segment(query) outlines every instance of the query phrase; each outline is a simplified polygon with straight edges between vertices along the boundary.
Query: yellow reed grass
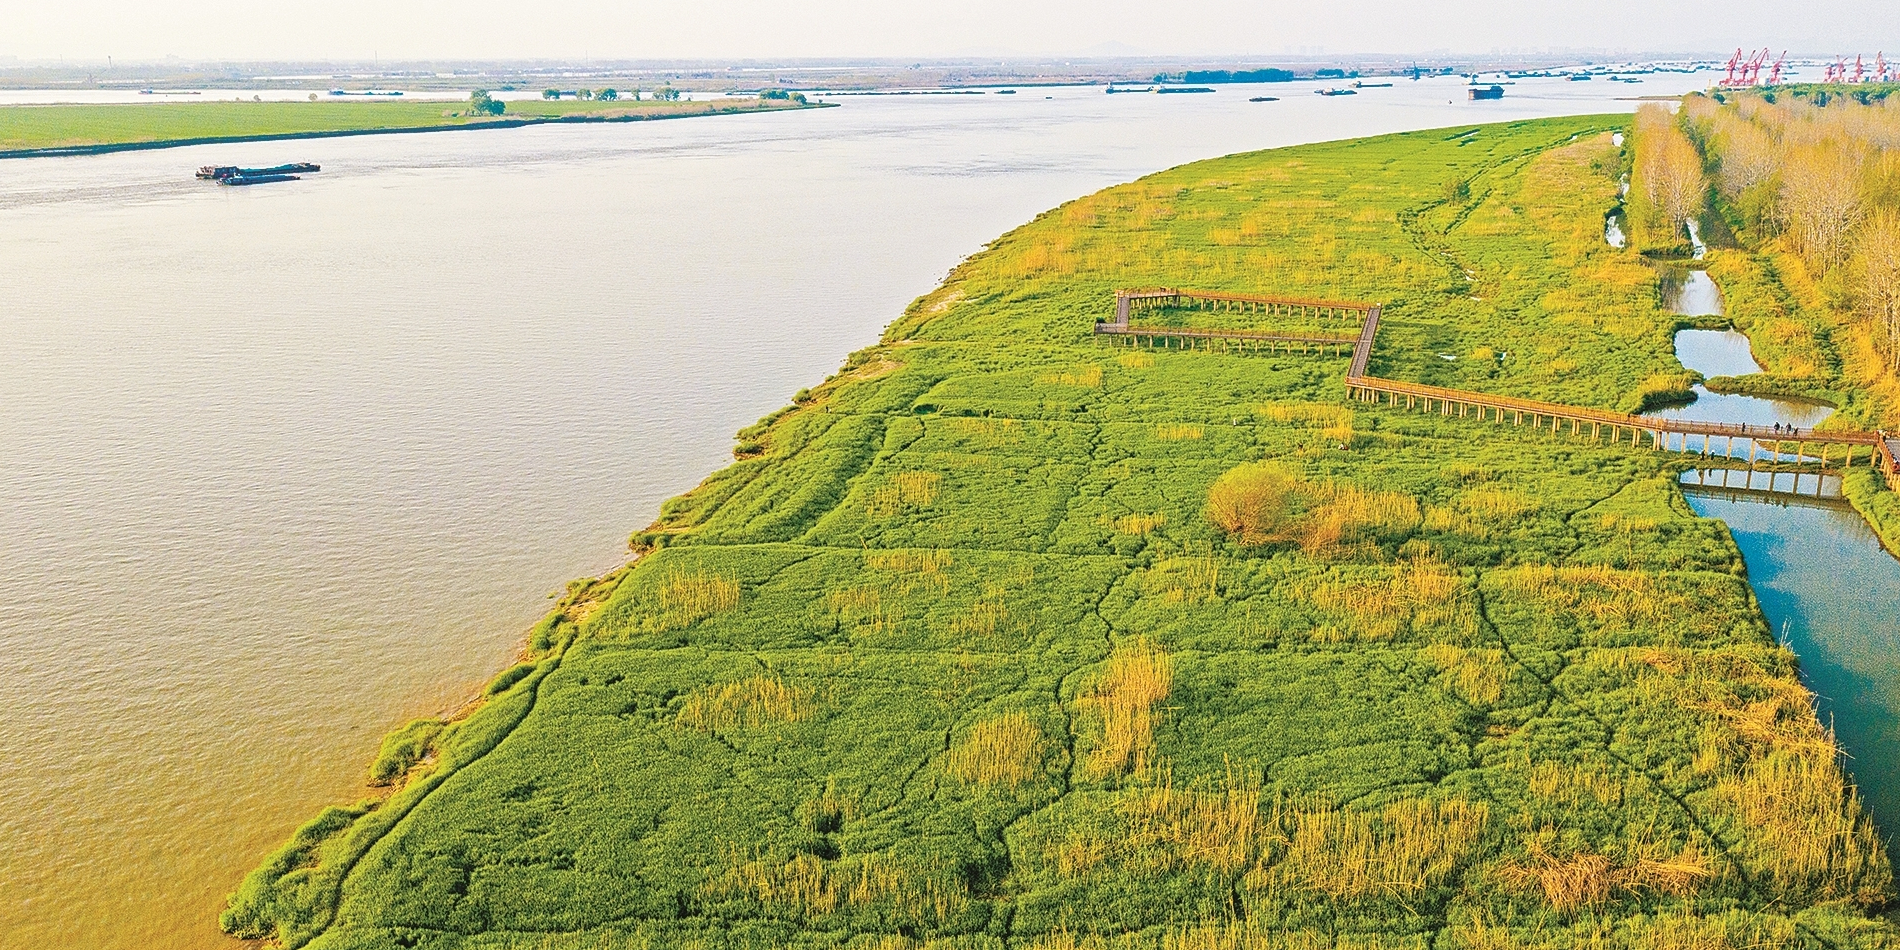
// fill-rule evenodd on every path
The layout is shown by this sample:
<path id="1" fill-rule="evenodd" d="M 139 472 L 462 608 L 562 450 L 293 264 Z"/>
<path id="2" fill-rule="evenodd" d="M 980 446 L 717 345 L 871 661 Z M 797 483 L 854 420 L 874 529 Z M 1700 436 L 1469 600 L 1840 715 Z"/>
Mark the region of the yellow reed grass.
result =
<path id="1" fill-rule="evenodd" d="M 926 507 L 934 503 L 939 493 L 942 477 L 938 472 L 902 471 L 891 474 L 886 483 L 872 490 L 868 505 L 869 513 L 875 517 L 885 517 L 909 510 Z"/>
<path id="2" fill-rule="evenodd" d="M 1303 581 L 1293 587 L 1291 594 L 1332 617 L 1327 618 L 1339 627 L 1339 634 L 1325 639 L 1344 640 L 1387 640 L 1407 631 L 1444 633 L 1461 639 L 1476 635 L 1476 612 L 1470 607 L 1462 574 L 1429 557 L 1416 557 L 1388 569 L 1357 570 L 1345 575 L 1333 574 Z"/>
<path id="3" fill-rule="evenodd" d="M 893 550 L 872 552 L 866 556 L 866 566 L 873 569 L 903 573 L 939 574 L 955 561 L 949 551 L 937 550 Z"/>
<path id="4" fill-rule="evenodd" d="M 1511 665 L 1501 649 L 1470 649 L 1447 643 L 1432 643 L 1421 650 L 1420 655 L 1440 670 L 1440 680 L 1453 695 L 1474 706 L 1488 706 L 1498 702 L 1510 677 Z"/>
<path id="5" fill-rule="evenodd" d="M 948 773 L 963 781 L 976 784 L 1019 786 L 1041 774 L 1047 745 L 1040 727 L 1025 713 L 1017 712 L 978 722 L 946 756 L 945 768 Z"/>
<path id="6" fill-rule="evenodd" d="M 1155 427 L 1155 437 L 1161 441 L 1174 441 L 1197 440 L 1203 437 L 1203 428 L 1197 425 L 1187 424 L 1162 424 Z"/>
<path id="7" fill-rule="evenodd" d="M 1500 881 L 1510 889 L 1535 894 L 1554 910 L 1567 911 L 1603 905 L 1619 893 L 1649 892 L 1676 897 L 1688 896 L 1716 876 L 1708 858 L 1692 842 L 1666 858 L 1643 854 L 1628 864 L 1620 864 L 1603 855 L 1582 849 L 1561 857 L 1551 855 L 1539 841 L 1531 842 L 1529 861 L 1507 863 L 1496 872 Z"/>
<path id="8" fill-rule="evenodd" d="M 1162 513 L 1132 514 L 1123 516 L 1115 521 L 1115 528 L 1120 533 L 1139 536 L 1144 536 L 1157 529 L 1166 523 L 1166 515 Z"/>
<path id="9" fill-rule="evenodd" d="M 667 627 L 682 627 L 737 607 L 741 597 L 741 586 L 736 579 L 712 574 L 695 573 L 672 575 L 661 584 L 657 595 L 662 624 Z"/>
<path id="10" fill-rule="evenodd" d="M 1159 594 L 1165 602 L 1192 605 L 1218 600 L 1219 561 L 1205 554 L 1164 559 L 1143 575 L 1143 590 Z"/>
<path id="11" fill-rule="evenodd" d="M 1134 851 L 1153 848 L 1168 856 L 1168 862 L 1176 867 L 1202 863 L 1224 871 L 1239 871 L 1252 865 L 1266 845 L 1260 810 L 1259 785 L 1231 769 L 1219 787 L 1208 789 L 1176 789 L 1167 774 L 1158 785 L 1135 790 L 1119 803 L 1129 828 L 1123 843 Z"/>
<path id="12" fill-rule="evenodd" d="M 808 921 L 848 909 L 880 908 L 913 925 L 939 926 L 963 913 L 970 903 L 967 888 L 952 874 L 909 861 L 874 853 L 833 862 L 804 853 L 783 861 L 761 856 L 751 857 L 728 848 L 726 873 L 710 878 L 702 887 L 702 895 L 714 899 L 748 899 Z"/>
<path id="13" fill-rule="evenodd" d="M 1128 352 L 1118 356 L 1117 361 L 1120 366 L 1131 369 L 1140 369 L 1152 367 L 1155 361 L 1154 356 L 1150 354 L 1137 352 Z"/>
<path id="14" fill-rule="evenodd" d="M 1490 820 L 1487 805 L 1459 800 L 1438 801 L 1410 799 L 1390 803 L 1379 811 L 1350 811 L 1329 807 L 1295 812 L 1283 819 L 1291 831 L 1284 858 L 1267 870 L 1255 873 L 1270 886 L 1284 886 L 1345 901 L 1383 895 L 1407 898 L 1445 882 L 1481 836 Z"/>
<path id="15" fill-rule="evenodd" d="M 1047 373 L 1037 378 L 1039 383 L 1088 388 L 1097 388 L 1102 384 L 1103 368 L 1099 365 L 1089 365 L 1071 369 Z"/>
<path id="16" fill-rule="evenodd" d="M 778 678 L 761 674 L 740 681 L 710 685 L 688 695 L 677 716 L 680 723 L 691 728 L 707 731 L 724 731 L 736 728 L 756 728 L 772 724 L 800 721 L 809 718 L 815 710 L 810 690 L 787 685 Z"/>
<path id="17" fill-rule="evenodd" d="M 1101 735 L 1089 754 L 1087 765 L 1089 773 L 1100 776 L 1143 770 L 1152 762 L 1155 708 L 1171 691 L 1173 671 L 1170 657 L 1157 645 L 1145 639 L 1136 639 L 1117 648 L 1082 699 L 1082 704 L 1101 727 Z"/>
<path id="18" fill-rule="evenodd" d="M 1342 406 L 1313 403 L 1268 403 L 1255 408 L 1258 414 L 1272 421 L 1316 427 L 1351 426 L 1354 418 L 1351 410 Z"/>
<path id="19" fill-rule="evenodd" d="M 1716 793 L 1735 813 L 1739 826 L 1749 830 L 1743 845 L 1755 874 L 1765 877 L 1788 900 L 1836 899 L 1869 906 L 1882 900 L 1893 878 L 1880 839 L 1832 754 L 1806 755 L 1777 749 L 1717 783 Z"/>

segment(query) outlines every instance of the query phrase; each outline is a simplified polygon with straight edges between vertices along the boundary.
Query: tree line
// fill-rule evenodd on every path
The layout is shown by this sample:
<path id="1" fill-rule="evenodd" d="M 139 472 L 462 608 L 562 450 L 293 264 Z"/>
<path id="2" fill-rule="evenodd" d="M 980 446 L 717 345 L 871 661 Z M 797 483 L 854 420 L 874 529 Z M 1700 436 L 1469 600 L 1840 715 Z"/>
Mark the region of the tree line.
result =
<path id="1" fill-rule="evenodd" d="M 1835 310 L 1860 317 L 1877 343 L 1889 371 L 1900 375 L 1900 101 L 1734 94 L 1721 97 L 1690 95 L 1675 114 L 1659 104 L 1645 104 L 1635 116 L 1626 215 L 1635 245 L 1649 254 L 1671 254 L 1686 250 L 1689 223 L 1706 220 L 1726 225 L 1738 243 L 1756 250 L 1789 252 L 1807 268 Z"/>

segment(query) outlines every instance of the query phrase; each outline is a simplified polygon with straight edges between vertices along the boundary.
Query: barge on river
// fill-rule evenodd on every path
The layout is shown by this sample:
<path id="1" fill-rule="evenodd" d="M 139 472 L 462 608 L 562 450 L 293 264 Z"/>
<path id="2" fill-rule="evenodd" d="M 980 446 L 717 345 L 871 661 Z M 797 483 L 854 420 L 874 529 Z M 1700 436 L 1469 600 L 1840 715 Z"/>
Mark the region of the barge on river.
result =
<path id="1" fill-rule="evenodd" d="M 305 162 L 281 165 L 264 168 L 247 168 L 236 166 L 203 166 L 195 173 L 198 179 L 215 181 L 225 185 L 246 185 L 282 181 L 298 180 L 300 174 L 320 172 L 320 165 Z"/>

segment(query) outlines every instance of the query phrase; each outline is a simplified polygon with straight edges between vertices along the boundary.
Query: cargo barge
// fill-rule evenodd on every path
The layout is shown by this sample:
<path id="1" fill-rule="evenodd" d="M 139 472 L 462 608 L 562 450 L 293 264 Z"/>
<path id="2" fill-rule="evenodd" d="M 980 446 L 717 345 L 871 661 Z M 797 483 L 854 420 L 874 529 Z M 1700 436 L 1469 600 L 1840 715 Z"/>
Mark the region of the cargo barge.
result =
<path id="1" fill-rule="evenodd" d="M 202 166 L 196 173 L 197 179 L 214 181 L 226 185 L 244 185 L 299 180 L 300 174 L 320 172 L 320 166 L 313 163 L 294 163 L 263 168 L 247 168 L 236 166 Z"/>

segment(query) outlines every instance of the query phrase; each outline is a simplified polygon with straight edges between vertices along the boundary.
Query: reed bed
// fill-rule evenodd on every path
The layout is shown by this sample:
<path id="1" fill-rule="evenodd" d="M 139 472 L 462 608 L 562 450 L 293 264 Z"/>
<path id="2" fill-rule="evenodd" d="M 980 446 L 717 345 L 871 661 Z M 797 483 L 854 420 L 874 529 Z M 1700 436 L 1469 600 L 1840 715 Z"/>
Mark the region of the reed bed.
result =
<path id="1" fill-rule="evenodd" d="M 1103 378 L 1103 367 L 1094 364 L 1048 373 L 1038 377 L 1038 383 L 1085 388 L 1100 388 Z"/>
<path id="2" fill-rule="evenodd" d="M 936 501 L 943 477 L 938 473 L 923 471 L 900 471 L 892 474 L 884 485 L 879 486 L 870 493 L 868 508 L 872 517 L 890 517 L 908 511 L 928 507 Z"/>
<path id="3" fill-rule="evenodd" d="M 1087 769 L 1093 775 L 1106 776 L 1147 769 L 1153 760 L 1155 707 L 1169 695 L 1173 680 L 1173 661 L 1161 647 L 1145 639 L 1136 639 L 1116 648 L 1080 702 L 1099 725 L 1101 735 L 1088 754 Z"/>
<path id="4" fill-rule="evenodd" d="M 1283 859 L 1251 876 L 1255 887 L 1292 889 L 1348 901 L 1377 897 L 1411 898 L 1448 882 L 1485 832 L 1490 819 L 1488 805 L 1460 800 L 1406 799 L 1389 804 L 1378 810 L 1350 810 L 1328 807 L 1289 812 L 1283 820 L 1289 838 Z"/>
<path id="5" fill-rule="evenodd" d="M 974 725 L 946 757 L 945 768 L 949 774 L 967 783 L 1015 787 L 1030 781 L 1040 775 L 1047 750 L 1046 740 L 1039 726 L 1025 713 L 1017 712 L 981 721 Z"/>
<path id="6" fill-rule="evenodd" d="M 704 731 L 721 732 L 739 728 L 758 728 L 775 724 L 801 721 L 810 718 L 816 710 L 810 689 L 787 685 L 779 678 L 762 674 L 738 681 L 707 686 L 689 695 L 680 708 L 678 719 L 683 726 Z"/>
<path id="7" fill-rule="evenodd" d="M 706 618 L 737 608 L 741 598 L 741 587 L 737 579 L 709 573 L 676 574 L 661 584 L 657 597 L 661 624 L 666 627 L 686 627 Z"/>
<path id="8" fill-rule="evenodd" d="M 1142 513 L 1125 515 L 1115 520 L 1114 527 L 1119 533 L 1138 536 L 1145 536 L 1166 524 L 1167 519 L 1165 513 Z"/>

